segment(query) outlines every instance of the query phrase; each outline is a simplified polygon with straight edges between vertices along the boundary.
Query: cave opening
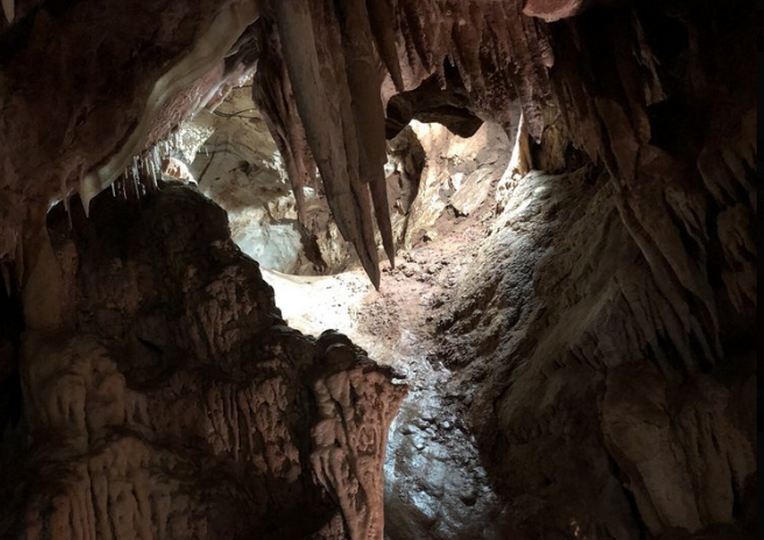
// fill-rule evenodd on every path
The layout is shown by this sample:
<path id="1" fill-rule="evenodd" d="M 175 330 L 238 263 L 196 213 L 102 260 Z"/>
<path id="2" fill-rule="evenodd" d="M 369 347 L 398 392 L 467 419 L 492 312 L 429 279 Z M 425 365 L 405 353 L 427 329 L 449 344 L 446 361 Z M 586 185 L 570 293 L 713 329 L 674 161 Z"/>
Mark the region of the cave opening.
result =
<path id="1" fill-rule="evenodd" d="M 433 77 L 411 92 L 392 97 L 388 109 L 387 152 L 385 170 L 389 205 L 396 248 L 396 265 L 381 264 L 382 283 L 378 292 L 370 282 L 356 256 L 334 226 L 322 186 L 305 187 L 305 217 L 300 220 L 283 159 L 259 108 L 251 99 L 251 80 L 235 88 L 211 114 L 182 125 L 176 140 L 190 140 L 189 132 L 205 133 L 194 140 L 195 147 L 167 146 L 159 159 L 167 164 L 163 180 L 191 183 L 226 210 L 234 242 L 258 263 L 265 281 L 273 288 L 276 303 L 287 325 L 316 338 L 329 329 L 343 333 L 378 362 L 397 370 L 410 389 L 390 429 L 385 464 L 386 535 L 390 538 L 503 538 L 505 525 L 500 518 L 503 509 L 483 467 L 466 415 L 468 393 L 459 388 L 444 361 L 448 355 L 442 329 L 468 317 L 447 309 L 476 253 L 475 245 L 489 235 L 500 209 L 512 204 L 512 183 L 518 181 L 517 162 L 511 163 L 518 130 L 508 134 L 500 125 L 481 120 L 463 108 L 469 102 L 463 92 L 443 91 Z M 384 254 L 381 238 L 376 238 L 378 252 Z M 185 177 L 172 178 L 181 169 Z"/>

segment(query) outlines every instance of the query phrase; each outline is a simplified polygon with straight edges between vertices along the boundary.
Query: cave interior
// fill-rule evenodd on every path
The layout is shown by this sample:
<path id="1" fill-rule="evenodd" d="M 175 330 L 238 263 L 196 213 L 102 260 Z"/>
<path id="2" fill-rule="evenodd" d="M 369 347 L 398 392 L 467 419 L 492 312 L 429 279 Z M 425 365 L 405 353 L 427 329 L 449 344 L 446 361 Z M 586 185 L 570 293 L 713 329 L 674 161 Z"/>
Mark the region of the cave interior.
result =
<path id="1" fill-rule="evenodd" d="M 0 537 L 42 540 L 116 539 L 517 540 L 756 539 L 757 465 L 757 117 L 755 65 L 758 11 L 751 0 L 152 0 L 1 0 L 0 31 Z"/>

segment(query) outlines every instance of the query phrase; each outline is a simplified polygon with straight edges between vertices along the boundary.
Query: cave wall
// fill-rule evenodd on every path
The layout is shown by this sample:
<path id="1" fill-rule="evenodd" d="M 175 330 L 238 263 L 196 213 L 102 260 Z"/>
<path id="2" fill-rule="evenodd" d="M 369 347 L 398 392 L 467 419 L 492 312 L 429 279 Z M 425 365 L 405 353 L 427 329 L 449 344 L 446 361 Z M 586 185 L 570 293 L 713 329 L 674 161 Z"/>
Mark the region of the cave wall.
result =
<path id="1" fill-rule="evenodd" d="M 48 242 L 30 276 L 24 302 L 25 328 L 22 335 L 20 363 L 27 447 L 3 468 L 3 501 L 0 534 L 30 538 L 382 538 L 382 468 L 387 430 L 406 388 L 392 383 L 392 373 L 377 366 L 340 334 L 326 331 L 317 341 L 287 327 L 274 303 L 272 289 L 262 280 L 257 263 L 243 255 L 230 239 L 225 211 L 188 187 L 169 186 L 141 201 L 126 200 L 106 192 L 95 200 L 88 220 L 79 204 L 72 205 L 70 216 L 60 204 L 48 215 Z"/>
<path id="2" fill-rule="evenodd" d="M 227 73 L 222 58 L 227 49 L 216 55 L 216 48 L 239 35 L 227 36 L 217 41 L 208 35 L 211 29 L 232 29 L 248 17 L 255 18 L 254 5 L 242 10 L 243 2 L 156 2 L 149 4 L 121 1 L 102 3 L 17 2 L 15 23 L 3 31 L 0 58 L 2 74 L 0 128 L 3 173 L 0 194 L 0 260 L 23 282 L 24 241 L 36 234 L 48 206 L 78 191 L 89 198 L 109 184 L 101 185 L 103 167 L 109 169 L 109 176 L 127 165 L 126 161 L 157 140 L 198 106 Z M 206 56 L 184 65 L 199 42 L 207 42 Z"/>
<path id="3" fill-rule="evenodd" d="M 424 124 L 416 122 L 412 128 L 420 143 L 425 156 L 415 199 L 407 213 L 405 235 L 398 241 L 401 246 L 409 247 L 423 241 L 430 241 L 447 232 L 454 219 L 472 215 L 485 203 L 490 200 L 492 191 L 509 164 L 511 153 L 511 143 L 503 127 L 495 122 L 486 122 L 468 139 L 455 134 L 439 123 Z M 516 135 L 516 128 L 510 134 Z"/>
<path id="4" fill-rule="evenodd" d="M 725 523 L 729 537 L 751 537 L 752 531 L 741 525 L 755 523 L 756 438 L 755 434 L 756 362 L 754 349 L 733 341 L 720 362 L 700 368 L 681 355 L 681 346 L 692 346 L 647 260 L 621 220 L 609 174 L 587 168 L 555 176 L 536 171 L 516 180 L 499 199 L 502 211 L 467 275 L 453 294 L 454 309 L 440 324 L 446 336 L 443 352 L 465 388 L 472 388 L 470 414 L 488 469 L 509 502 L 514 537 L 527 538 L 580 534 L 588 538 L 640 538 L 642 533 L 673 538 Z"/>
<path id="5" fill-rule="evenodd" d="M 578 172 L 552 177 L 534 173 L 506 187 L 503 213 L 493 235 L 478 251 L 478 262 L 454 297 L 455 309 L 442 328 L 454 335 L 446 338 L 445 353 L 461 370 L 466 384 L 477 385 L 471 415 L 488 465 L 510 501 L 518 538 L 545 538 L 544 534 L 578 535 L 593 538 L 685 537 L 737 538 L 755 536 L 756 458 L 755 403 L 756 234 L 754 69 L 745 59 L 754 46 L 754 29 L 737 18 L 752 8 L 749 3 L 669 4 L 592 10 L 548 26 L 556 60 L 549 72 L 553 99 L 541 117 L 552 119 L 538 137 L 527 140 L 531 166 L 568 172 L 585 164 Z"/>

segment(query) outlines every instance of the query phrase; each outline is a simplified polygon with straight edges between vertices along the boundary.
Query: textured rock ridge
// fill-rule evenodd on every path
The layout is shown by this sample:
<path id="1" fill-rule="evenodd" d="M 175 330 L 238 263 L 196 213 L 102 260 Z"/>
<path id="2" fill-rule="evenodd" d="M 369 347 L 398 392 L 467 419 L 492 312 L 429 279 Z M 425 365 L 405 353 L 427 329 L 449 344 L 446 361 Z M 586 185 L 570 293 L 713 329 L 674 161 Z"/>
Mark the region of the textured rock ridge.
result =
<path id="1" fill-rule="evenodd" d="M 487 467 L 510 504 L 508 521 L 516 538 L 537 538 L 539 534 L 577 534 L 593 538 L 641 538 L 641 531 L 654 537 L 676 538 L 703 531 L 715 538 L 753 538 L 756 464 L 755 406 L 756 364 L 752 342 L 741 338 L 742 332 L 752 332 L 754 323 L 749 318 L 734 339 L 722 338 L 723 356 L 714 364 L 704 363 L 703 349 L 687 334 L 652 267 L 620 217 L 616 193 L 607 174 L 584 169 L 575 174 L 552 176 L 536 172 L 515 181 L 501 199 L 502 211 L 466 276 L 448 301 L 454 308 L 440 328 L 446 333 L 446 355 L 465 388 L 478 388 L 471 398 L 471 416 Z"/>
<path id="2" fill-rule="evenodd" d="M 21 364 L 25 416 L 33 452 L 17 457 L 14 471 L 5 471 L 16 514 L 3 512 L 3 535 L 21 533 L 28 538 L 382 538 L 382 468 L 387 430 L 406 388 L 392 383 L 392 373 L 377 366 L 343 336 L 329 332 L 316 341 L 286 327 L 255 262 L 243 256 L 230 240 L 224 211 L 188 188 L 166 187 L 141 202 L 127 202 L 106 193 L 95 199 L 89 221 L 79 205 L 72 205 L 72 230 L 62 207 L 55 208 L 48 219 L 49 239 L 30 275 L 30 288 L 45 286 L 46 295 L 25 297 L 26 329 L 23 336 Z"/>

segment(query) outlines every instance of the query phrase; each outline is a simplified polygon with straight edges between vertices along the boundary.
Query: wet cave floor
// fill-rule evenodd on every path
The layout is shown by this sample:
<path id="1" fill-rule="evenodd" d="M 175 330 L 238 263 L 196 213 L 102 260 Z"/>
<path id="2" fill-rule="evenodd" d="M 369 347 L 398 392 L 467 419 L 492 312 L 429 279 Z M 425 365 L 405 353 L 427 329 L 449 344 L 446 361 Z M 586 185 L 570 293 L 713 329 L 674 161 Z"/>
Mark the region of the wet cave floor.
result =
<path id="1" fill-rule="evenodd" d="M 439 222 L 435 241 L 423 241 L 406 251 L 398 251 L 396 268 L 383 264 L 381 291 L 375 291 L 361 269 L 329 276 L 294 276 L 263 270 L 264 277 L 274 288 L 277 303 L 289 325 L 307 334 L 316 335 L 327 329 L 334 329 L 346 334 L 376 361 L 391 366 L 405 378 L 409 393 L 390 429 L 385 466 L 385 537 L 390 540 L 419 539 L 496 539 L 505 537 L 498 528 L 503 505 L 491 488 L 469 428 L 466 412 L 470 400 L 469 389 L 456 382 L 452 372 L 442 362 L 443 333 L 438 329 L 449 316 L 449 298 L 476 253 L 479 242 L 487 233 L 495 211 L 488 202 L 470 217 L 450 217 Z"/>

